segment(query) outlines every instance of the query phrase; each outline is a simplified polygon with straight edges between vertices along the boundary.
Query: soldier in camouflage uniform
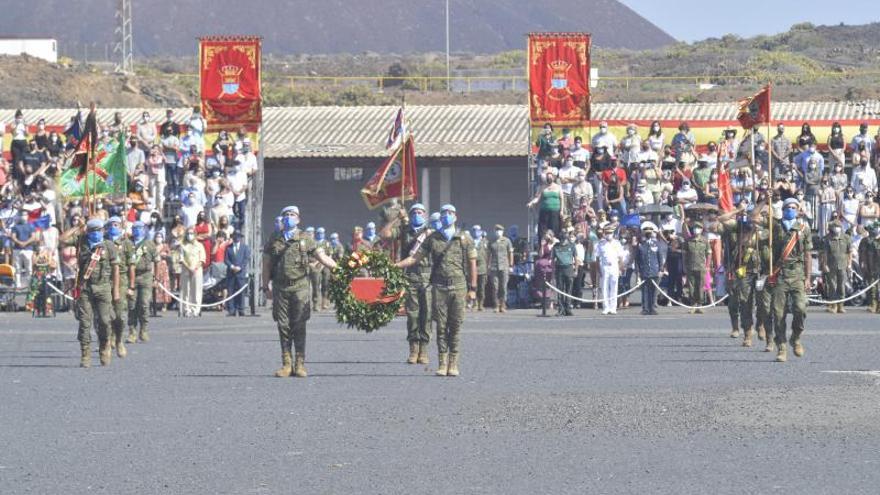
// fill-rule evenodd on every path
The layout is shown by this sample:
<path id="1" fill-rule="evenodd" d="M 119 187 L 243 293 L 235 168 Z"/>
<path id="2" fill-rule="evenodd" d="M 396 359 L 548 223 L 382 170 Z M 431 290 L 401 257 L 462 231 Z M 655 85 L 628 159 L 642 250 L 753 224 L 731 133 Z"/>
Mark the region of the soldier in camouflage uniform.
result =
<path id="1" fill-rule="evenodd" d="M 309 265 L 309 273 L 308 277 L 310 282 L 311 304 L 312 308 L 317 312 L 320 308 L 321 288 L 320 279 L 323 266 L 314 259 Z M 305 233 L 310 239 L 315 240 L 315 227 L 309 226 L 305 229 Z"/>
<path id="2" fill-rule="evenodd" d="M 830 231 L 822 241 L 821 268 L 826 284 L 826 298 L 831 301 L 846 298 L 846 279 L 852 263 L 853 245 L 851 237 L 843 232 L 842 225 L 836 220 L 830 223 Z M 827 312 L 832 313 L 845 313 L 843 303 L 828 304 Z"/>
<path id="3" fill-rule="evenodd" d="M 78 322 L 78 338 L 81 348 L 81 367 L 88 368 L 91 364 L 91 329 L 94 322 L 100 346 L 99 351 L 101 366 L 109 365 L 111 361 L 110 331 L 111 325 L 111 308 L 113 303 L 120 298 L 119 289 L 119 261 L 116 245 L 103 237 L 104 221 L 95 217 L 86 223 L 86 235 L 78 235 L 81 229 L 76 227 L 64 235 L 62 240 L 66 245 L 77 245 L 77 260 L 78 272 L 74 289 L 74 305 L 75 315 Z"/>
<path id="4" fill-rule="evenodd" d="M 489 275 L 492 281 L 494 292 L 495 307 L 494 311 L 502 313 L 506 311 L 507 296 L 507 289 L 509 278 L 509 274 L 514 262 L 514 247 L 512 241 L 504 235 L 504 230 L 502 225 L 495 225 L 495 229 L 494 236 L 488 247 L 488 252 L 489 256 L 488 261 Z"/>
<path id="5" fill-rule="evenodd" d="M 327 310 L 329 307 L 328 300 L 329 282 L 331 275 L 331 270 L 325 266 L 321 265 L 317 267 L 319 270 L 317 281 L 320 288 L 319 294 L 320 300 L 320 306 L 317 306 L 322 310 Z M 326 229 L 323 227 L 318 227 L 315 232 L 315 239 L 319 248 L 320 248 L 337 262 L 337 258 L 333 256 L 330 242 L 326 237 Z"/>
<path id="6" fill-rule="evenodd" d="M 396 264 L 402 268 L 409 268 L 420 264 L 424 258 L 432 259 L 430 278 L 432 289 L 434 317 L 437 323 L 438 363 L 437 376 L 459 376 L 459 349 L 460 335 L 467 299 L 475 297 L 476 275 L 476 259 L 477 255 L 473 240 L 467 233 L 456 228 L 455 224 L 457 219 L 455 207 L 447 204 L 441 207 L 440 229 L 428 236 L 416 252 Z"/>
<path id="7" fill-rule="evenodd" d="M 124 236 L 121 217 L 114 216 L 109 219 L 106 231 L 107 237 L 116 244 L 120 263 L 120 288 L 125 291 L 125 297 L 121 297 L 112 304 L 112 318 L 111 322 L 112 334 L 110 341 L 111 347 L 115 347 L 118 357 L 123 358 L 128 354 L 123 337 L 123 332 L 127 325 L 129 314 L 129 307 L 134 305 L 135 287 L 135 273 L 134 246 L 132 242 Z"/>
<path id="8" fill-rule="evenodd" d="M 880 221 L 875 221 L 872 225 L 868 226 L 868 235 L 861 240 L 859 244 L 859 260 L 863 278 L 869 285 L 880 279 Z M 880 291 L 877 284 L 873 286 L 866 295 L 867 311 L 873 313 L 880 313 Z"/>
<path id="9" fill-rule="evenodd" d="M 485 299 L 485 289 L 487 284 L 488 268 L 488 243 L 485 238 L 485 234 L 480 225 L 474 225 L 471 230 L 477 252 L 477 274 L 476 301 L 472 301 L 470 308 L 482 312 Z"/>
<path id="10" fill-rule="evenodd" d="M 710 250 L 708 242 L 706 238 L 703 234 L 703 226 L 699 221 L 693 224 L 693 236 L 685 242 L 683 251 L 684 265 L 687 282 L 690 293 L 690 304 L 694 306 L 699 306 L 703 304 L 703 291 L 707 269 Z M 690 309 L 690 314 L 702 314 L 703 310 L 700 308 Z"/>
<path id="11" fill-rule="evenodd" d="M 409 355 L 406 362 L 410 364 L 429 364 L 428 347 L 430 340 L 432 318 L 431 314 L 433 298 L 430 284 L 431 266 L 431 257 L 424 257 L 416 264 L 406 269 L 405 274 L 407 282 L 404 304 L 407 316 L 407 339 L 409 346 Z M 408 214 L 401 210 L 397 218 L 384 225 L 380 233 L 382 239 L 400 248 L 398 259 L 404 259 L 416 253 L 431 233 L 428 223 L 426 208 L 420 202 L 410 206 Z"/>
<path id="12" fill-rule="evenodd" d="M 153 299 L 153 291 L 156 286 L 155 275 L 159 256 L 155 243 L 151 240 L 146 238 L 146 227 L 142 222 L 138 221 L 132 225 L 132 242 L 134 246 L 133 259 L 135 270 L 134 284 L 135 292 L 133 303 L 129 309 L 128 323 L 129 329 L 126 343 L 135 343 L 139 338 L 141 342 L 148 342 L 149 338 L 147 325 L 149 309 Z"/>
<path id="13" fill-rule="evenodd" d="M 324 253 L 312 238 L 297 228 L 300 220 L 299 209 L 295 206 L 287 206 L 281 213 L 283 225 L 282 231 L 274 233 L 265 245 L 262 272 L 262 291 L 273 298 L 272 313 L 278 329 L 282 355 L 282 367 L 275 372 L 276 377 L 307 377 L 305 365 L 306 324 L 311 314 L 311 298 L 309 276 L 309 263 L 315 259 L 332 269 L 336 267 L 336 262 Z M 295 362 L 292 364 L 291 344 L 295 351 Z"/>
<path id="14" fill-rule="evenodd" d="M 799 357 L 804 356 L 805 350 L 801 342 L 801 336 L 804 330 L 807 303 L 806 292 L 810 283 L 812 242 L 810 229 L 806 222 L 798 218 L 799 202 L 794 198 L 787 198 L 783 205 L 783 218 L 773 226 L 772 250 L 774 269 L 768 280 L 771 287 L 771 315 L 774 325 L 776 343 L 778 347 L 776 361 L 787 362 L 786 319 L 788 310 L 792 312 L 792 332 L 790 341 L 795 355 Z"/>
<path id="15" fill-rule="evenodd" d="M 731 337 L 737 337 L 739 328 L 743 330 L 743 347 L 753 346 L 753 333 L 755 326 L 755 311 L 756 301 L 765 295 L 764 291 L 758 291 L 760 279 L 765 270 L 765 265 L 769 263 L 769 249 L 766 234 L 762 240 L 762 231 L 757 227 L 761 216 L 751 216 L 744 206 L 719 217 L 718 227 L 722 234 L 723 246 L 724 266 L 728 282 L 728 309 L 732 330 Z M 760 327 L 759 337 L 765 325 L 766 314 L 759 311 L 756 324 Z M 766 301 L 760 301 L 758 306 L 764 306 L 766 312 Z"/>

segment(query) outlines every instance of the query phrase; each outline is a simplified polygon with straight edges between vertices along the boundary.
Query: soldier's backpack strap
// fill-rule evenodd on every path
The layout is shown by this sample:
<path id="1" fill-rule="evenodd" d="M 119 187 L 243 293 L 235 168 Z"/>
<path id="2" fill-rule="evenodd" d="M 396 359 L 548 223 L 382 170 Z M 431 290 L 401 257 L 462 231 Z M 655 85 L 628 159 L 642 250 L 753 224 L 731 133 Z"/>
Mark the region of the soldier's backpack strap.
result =
<path id="1" fill-rule="evenodd" d="M 775 284 L 779 274 L 781 271 L 781 267 L 792 253 L 794 249 L 795 245 L 797 245 L 799 241 L 802 229 L 798 229 L 785 245 L 778 265 L 774 269 L 773 273 L 771 273 L 770 278 L 771 284 Z"/>

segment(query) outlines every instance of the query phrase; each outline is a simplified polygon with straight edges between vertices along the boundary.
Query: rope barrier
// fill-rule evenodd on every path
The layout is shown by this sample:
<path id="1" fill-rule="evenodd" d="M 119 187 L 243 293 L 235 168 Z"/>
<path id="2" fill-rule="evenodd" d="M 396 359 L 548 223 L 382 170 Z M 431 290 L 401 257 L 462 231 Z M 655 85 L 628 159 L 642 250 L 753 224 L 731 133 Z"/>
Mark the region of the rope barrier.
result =
<path id="1" fill-rule="evenodd" d="M 577 297 L 566 293 L 557 288 L 551 284 L 547 281 L 545 281 L 545 285 L 552 290 L 558 294 L 573 300 L 584 303 L 590 304 L 594 304 L 603 303 L 605 299 L 600 299 L 590 300 Z M 616 296 L 617 299 L 624 297 L 632 293 L 642 285 L 646 282 L 643 280 L 630 289 Z"/>
<path id="2" fill-rule="evenodd" d="M 724 295 L 724 296 L 710 304 L 706 305 L 698 306 L 693 306 L 687 305 L 670 297 L 656 282 L 652 280 L 652 283 L 658 291 L 672 303 L 684 308 L 691 309 L 705 309 L 713 307 L 719 304 L 723 301 L 729 297 L 729 293 Z"/>
<path id="3" fill-rule="evenodd" d="M 47 280 L 45 283 L 52 289 L 61 296 L 69 300 L 73 301 L 75 299 L 74 298 L 63 292 L 63 291 Z"/>
<path id="4" fill-rule="evenodd" d="M 848 297 L 841 299 L 837 300 L 829 301 L 813 298 L 807 298 L 808 301 L 813 303 L 829 305 L 836 304 L 840 304 L 856 298 L 867 292 L 880 282 L 880 278 L 868 286 L 856 293 Z"/>
<path id="5" fill-rule="evenodd" d="M 157 283 L 158 287 L 164 291 L 168 295 L 181 304 L 193 307 L 207 308 L 218 306 L 223 304 L 236 297 L 249 287 L 246 284 L 233 294 L 222 300 L 211 304 L 197 304 L 182 300 L 178 296 L 171 292 L 161 283 Z"/>

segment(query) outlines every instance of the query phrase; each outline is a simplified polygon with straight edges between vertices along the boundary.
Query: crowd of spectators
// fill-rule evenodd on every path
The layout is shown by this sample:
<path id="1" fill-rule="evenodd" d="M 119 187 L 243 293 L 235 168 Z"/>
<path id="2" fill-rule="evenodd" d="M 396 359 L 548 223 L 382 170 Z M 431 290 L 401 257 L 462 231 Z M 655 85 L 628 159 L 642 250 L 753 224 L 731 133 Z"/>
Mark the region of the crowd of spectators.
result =
<path id="1" fill-rule="evenodd" d="M 220 132 L 212 143 L 206 142 L 207 125 L 198 108 L 194 108 L 191 115 L 182 122 L 175 121 L 173 110 L 167 110 L 164 119 L 157 123 L 146 110 L 136 122 L 124 122 L 119 112 L 106 122 L 98 122 L 99 147 L 109 149 L 122 135 L 126 148 L 127 194 L 123 196 L 93 198 L 91 215 L 105 219 L 115 216 L 123 218 L 127 231 L 137 220 L 145 223 L 148 238 L 157 242 L 162 258 L 161 269 L 170 290 L 178 290 L 181 271 L 185 269 L 183 244 L 188 230 L 193 231 L 204 252 L 203 262 L 206 275 L 211 264 L 223 263 L 224 251 L 235 231 L 243 228 L 252 175 L 258 170 L 258 162 L 246 130 L 235 133 Z M 0 263 L 15 267 L 15 286 L 20 289 L 28 288 L 36 259 L 47 260 L 51 268 L 49 272 L 70 288 L 76 275 L 76 248 L 58 242 L 63 232 L 84 225 L 88 214 L 81 199 L 62 200 L 57 192 L 61 175 L 70 164 L 77 145 L 77 131 L 83 129 L 83 115 L 79 111 L 64 129 L 48 130 L 44 120 L 39 118 L 33 126 L 22 111 L 17 111 L 13 122 L 8 125 L 0 122 L 0 143 L 5 132 L 11 135 L 10 145 L 0 157 Z M 170 302 L 162 295 L 159 302 Z"/>

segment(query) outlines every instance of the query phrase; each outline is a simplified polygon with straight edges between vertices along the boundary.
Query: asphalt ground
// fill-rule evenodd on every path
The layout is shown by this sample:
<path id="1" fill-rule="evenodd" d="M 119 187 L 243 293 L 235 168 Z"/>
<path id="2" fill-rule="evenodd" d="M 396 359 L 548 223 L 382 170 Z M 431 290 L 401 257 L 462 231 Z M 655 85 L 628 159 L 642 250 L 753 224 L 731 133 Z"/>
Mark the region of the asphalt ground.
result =
<path id="1" fill-rule="evenodd" d="M 730 337 L 726 308 L 716 308 L 699 317 L 660 307 L 661 316 L 642 317 L 635 308 L 607 318 L 583 309 L 570 318 L 538 318 L 535 311 L 467 314 L 460 378 L 433 377 L 434 347 L 431 366 L 406 365 L 403 319 L 370 335 L 339 327 L 330 313 L 316 314 L 308 326 L 308 379 L 272 377 L 281 360 L 276 331 L 266 309 L 260 317 L 229 318 L 213 312 L 195 320 L 168 315 L 152 321 L 151 343 L 130 345 L 128 357 L 101 368 L 95 353 L 92 369 L 80 370 L 74 320 L 69 313 L 45 320 L 0 312 L 0 493 L 309 493 L 715 493 L 877 494 L 880 481 L 880 371 L 880 316 L 851 308 L 847 315 L 830 315 L 811 307 L 805 336 L 806 356 L 779 365 L 760 343 L 748 350 Z"/>

